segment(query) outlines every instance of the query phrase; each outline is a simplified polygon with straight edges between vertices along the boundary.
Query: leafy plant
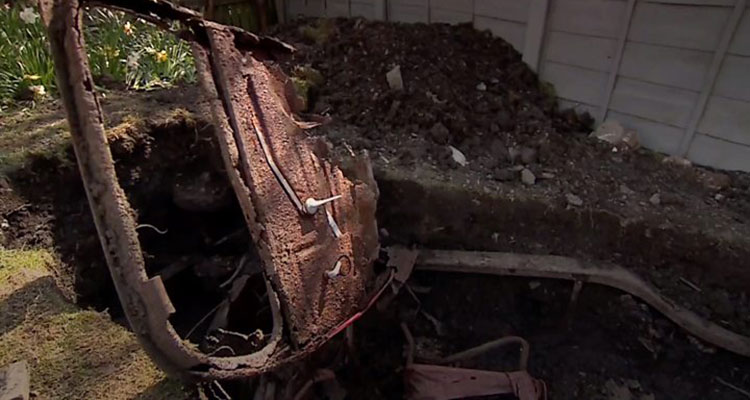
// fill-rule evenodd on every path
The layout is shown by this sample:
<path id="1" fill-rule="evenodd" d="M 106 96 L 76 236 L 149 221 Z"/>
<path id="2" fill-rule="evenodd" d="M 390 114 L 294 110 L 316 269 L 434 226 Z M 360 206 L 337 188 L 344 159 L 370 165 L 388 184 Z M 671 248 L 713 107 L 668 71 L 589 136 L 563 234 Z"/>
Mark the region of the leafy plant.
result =
<path id="1" fill-rule="evenodd" d="M 97 8 L 86 13 L 85 32 L 85 37 L 91 71 L 94 77 L 105 77 L 123 82 L 126 72 L 126 65 L 122 60 L 130 40 L 128 36 L 133 34 L 130 22 L 123 13 Z"/>
<path id="2" fill-rule="evenodd" d="M 54 87 L 55 72 L 48 49 L 44 28 L 35 14 L 32 21 L 29 13 L 23 14 L 25 10 L 31 9 L 18 6 L 0 9 L 0 102 L 6 102 L 11 99 L 18 98 L 26 98 L 33 99 L 35 93 L 31 88 L 36 88 L 37 92 L 36 96 L 43 96 L 47 89 Z M 44 93 L 38 88 L 45 88 Z"/>
<path id="3" fill-rule="evenodd" d="M 106 9 L 96 9 L 88 13 L 86 26 L 87 44 L 92 73 L 96 77 L 103 77 L 126 84 L 129 88 L 140 89 L 169 86 L 178 82 L 195 82 L 195 68 L 189 44 L 176 38 L 171 34 L 152 25 L 118 12 Z"/>
<path id="4" fill-rule="evenodd" d="M 130 52 L 125 61 L 127 68 L 125 79 L 128 86 L 135 89 L 148 89 L 165 86 L 169 86 L 177 82 L 196 82 L 196 73 L 192 52 L 188 43 L 178 39 L 169 33 L 144 23 L 137 23 L 135 29 L 140 29 L 149 33 L 138 35 L 130 48 Z"/>
<path id="5" fill-rule="evenodd" d="M 141 20 L 133 18 L 123 13 L 106 9 L 92 9 L 87 12 L 84 25 L 90 68 L 96 82 L 117 83 L 132 89 L 147 89 L 168 86 L 181 82 L 194 82 L 196 77 L 194 62 L 189 44 L 177 39 L 171 34 Z M 11 6 L 0 6 L 0 106 L 15 100 L 38 100 L 56 92 L 54 66 L 50 56 L 45 30 L 34 8 L 18 3 Z"/>

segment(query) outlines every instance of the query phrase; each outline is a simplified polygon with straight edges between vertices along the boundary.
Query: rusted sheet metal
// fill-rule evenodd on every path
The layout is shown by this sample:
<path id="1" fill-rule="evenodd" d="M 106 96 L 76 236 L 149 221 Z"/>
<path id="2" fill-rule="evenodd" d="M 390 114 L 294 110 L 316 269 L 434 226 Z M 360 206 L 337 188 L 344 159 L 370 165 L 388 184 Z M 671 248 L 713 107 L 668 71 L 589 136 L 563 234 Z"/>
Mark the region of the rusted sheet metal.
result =
<path id="1" fill-rule="evenodd" d="M 371 267 L 379 249 L 375 219 L 377 191 L 367 157 L 356 159 L 349 177 L 327 160 L 326 145 L 307 139 L 295 120 L 287 99 L 290 90 L 284 75 L 262 63 L 275 54 L 288 52 L 292 49 L 280 42 L 202 20 L 196 13 L 161 0 L 112 0 L 87 3 L 118 8 L 165 27 L 178 20 L 185 29 L 174 33 L 193 42 L 201 80 L 213 107 L 217 127 L 216 132 L 229 176 L 264 264 L 273 326 L 265 345 L 255 353 L 228 357 L 209 356 L 178 336 L 168 319 L 175 310 L 159 276 L 149 277 L 146 273 L 133 212 L 117 179 L 103 127 L 103 119 L 87 62 L 81 26 L 82 4 L 77 0 L 39 0 L 41 13 L 48 29 L 61 97 L 67 113 L 78 164 L 110 272 L 128 320 L 143 347 L 161 368 L 172 374 L 191 379 L 218 379 L 247 377 L 278 368 L 313 351 L 372 304 L 373 297 L 382 292 L 387 277 L 376 277 Z M 336 196 L 336 200 L 322 204 L 307 199 L 319 200 Z"/>
<path id="2" fill-rule="evenodd" d="M 416 347 L 414 339 L 406 324 L 402 322 L 401 327 L 407 343 L 407 358 L 404 374 L 405 380 L 406 398 L 412 400 L 444 400 L 470 398 L 498 395 L 512 395 L 521 400 L 547 400 L 547 385 L 542 381 L 534 378 L 526 371 L 529 353 L 529 344 L 525 339 L 518 337 L 504 337 L 444 358 L 430 361 L 430 364 L 414 363 Z M 521 348 L 518 371 L 502 372 L 462 368 L 432 364 L 453 364 L 473 358 L 499 347 L 518 344 Z"/>
<path id="3" fill-rule="evenodd" d="M 374 274 L 370 267 L 377 256 L 378 246 L 374 215 L 377 194 L 371 172 L 352 181 L 326 159 L 325 145 L 307 137 L 294 119 L 287 98 L 288 82 L 281 72 L 267 67 L 258 55 L 237 50 L 232 33 L 220 26 L 207 28 L 210 47 L 207 51 L 196 51 L 201 80 L 207 91 L 215 87 L 218 100 L 214 108 L 215 119 L 221 121 L 218 137 L 231 168 L 232 182 L 237 193 L 250 192 L 249 196 L 242 195 L 242 204 L 254 239 L 274 286 L 278 291 L 294 344 L 301 346 L 324 335 L 366 304 L 368 284 L 373 282 Z M 312 214 L 307 207 L 312 199 L 325 199 L 342 196 L 320 207 Z"/>
<path id="4" fill-rule="evenodd" d="M 458 399 L 499 395 L 513 395 L 520 400 L 541 400 L 546 399 L 546 390 L 543 383 L 530 376 L 527 371 L 500 372 L 433 365 L 411 364 L 406 367 L 407 393 L 406 398 L 410 400 L 443 400 Z"/>

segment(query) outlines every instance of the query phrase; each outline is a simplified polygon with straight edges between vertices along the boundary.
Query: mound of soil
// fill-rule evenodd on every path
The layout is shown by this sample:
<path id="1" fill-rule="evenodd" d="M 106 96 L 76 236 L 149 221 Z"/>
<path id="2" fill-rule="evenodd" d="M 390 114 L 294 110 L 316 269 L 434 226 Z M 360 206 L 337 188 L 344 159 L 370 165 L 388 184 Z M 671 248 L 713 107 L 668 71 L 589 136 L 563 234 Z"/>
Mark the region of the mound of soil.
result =
<path id="1" fill-rule="evenodd" d="M 576 156 L 577 146 L 568 139 L 576 132 L 590 131 L 591 117 L 573 112 L 558 113 L 553 88 L 539 81 L 511 45 L 487 32 L 478 32 L 468 25 L 404 25 L 366 22 L 362 20 L 336 20 L 332 27 L 322 23 L 318 30 L 329 30 L 327 40 L 322 46 L 308 43 L 296 24 L 282 29 L 278 36 L 293 43 L 299 50 L 289 68 L 295 76 L 294 67 L 309 65 L 323 74 L 323 83 L 317 87 L 312 83 L 310 107 L 314 112 L 329 113 L 339 122 L 359 127 L 358 138 L 351 143 L 355 147 L 378 147 L 384 145 L 397 151 L 395 157 L 408 161 L 428 159 L 451 165 L 451 157 L 446 145 L 454 145 L 469 158 L 473 169 L 489 172 L 500 171 L 517 160 L 534 161 L 539 159 L 548 165 L 565 162 L 567 156 Z M 403 90 L 390 90 L 385 73 L 399 66 L 403 82 Z M 414 141 L 415 135 L 427 138 L 426 142 Z M 509 148 L 516 148 L 518 154 L 508 152 Z"/>
<path id="2" fill-rule="evenodd" d="M 705 317 L 727 321 L 732 329 L 750 333 L 750 316 L 737 310 L 749 306 L 750 275 L 743 266 L 750 255 L 750 175 L 675 164 L 664 156 L 645 149 L 631 149 L 590 138 L 592 117 L 569 110 L 558 110 L 553 91 L 532 72 L 508 43 L 467 26 L 391 24 L 353 20 L 305 21 L 279 28 L 278 35 L 298 48 L 294 58 L 284 64 L 290 74 L 304 80 L 316 69 L 320 77 L 309 80 L 308 109 L 331 115 L 333 122 L 312 132 L 327 136 L 341 152 L 363 148 L 372 151 L 384 206 L 379 221 L 397 242 L 446 247 L 573 255 L 615 261 L 639 271 L 669 295 L 680 300 Z M 404 90 L 390 89 L 386 74 L 398 65 Z M 697 280 L 710 294 L 700 292 L 683 283 Z M 466 165 L 454 157 L 453 147 L 466 157 Z"/>

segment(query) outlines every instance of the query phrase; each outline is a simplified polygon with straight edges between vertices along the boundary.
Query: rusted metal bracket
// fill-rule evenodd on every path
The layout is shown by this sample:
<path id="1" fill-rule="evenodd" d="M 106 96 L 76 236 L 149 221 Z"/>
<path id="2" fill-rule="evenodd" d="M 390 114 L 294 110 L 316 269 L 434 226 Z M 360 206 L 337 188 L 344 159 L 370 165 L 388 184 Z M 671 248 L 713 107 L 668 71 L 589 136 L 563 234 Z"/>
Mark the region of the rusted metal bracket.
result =
<path id="1" fill-rule="evenodd" d="M 532 377 L 527 371 L 529 352 L 529 344 L 525 339 L 518 337 L 504 337 L 438 360 L 423 360 L 430 364 L 415 363 L 415 341 L 406 324 L 402 323 L 401 328 L 406 340 L 407 348 L 407 357 L 405 369 L 406 399 L 427 399 L 444 400 L 480 397 L 505 394 L 514 396 L 520 400 L 547 400 L 547 389 L 545 383 Z M 490 350 L 510 344 L 517 344 L 521 346 L 519 369 L 511 372 L 501 372 L 453 367 L 446 365 L 473 358 Z"/>
<path id="2" fill-rule="evenodd" d="M 353 172 L 347 176 L 328 160 L 326 144 L 306 138 L 287 99 L 294 92 L 283 72 L 267 64 L 275 55 L 293 50 L 282 42 L 204 20 L 197 13 L 161 0 L 39 0 L 42 17 L 47 25 L 60 93 L 69 121 L 73 145 L 96 226 L 115 286 L 133 331 L 157 364 L 169 373 L 189 379 L 225 379 L 251 376 L 272 370 L 309 354 L 367 309 L 390 277 L 376 274 L 371 267 L 379 251 L 375 213 L 378 192 L 366 154 L 354 160 Z M 219 358 L 201 352 L 177 334 L 168 319 L 175 310 L 159 276 L 147 276 L 132 209 L 117 179 L 104 129 L 103 118 L 86 57 L 81 18 L 84 5 L 120 9 L 172 31 L 175 21 L 183 27 L 172 32 L 192 42 L 201 84 L 212 106 L 218 143 L 232 184 L 254 242 L 263 261 L 274 326 L 264 347 L 251 354 Z"/>

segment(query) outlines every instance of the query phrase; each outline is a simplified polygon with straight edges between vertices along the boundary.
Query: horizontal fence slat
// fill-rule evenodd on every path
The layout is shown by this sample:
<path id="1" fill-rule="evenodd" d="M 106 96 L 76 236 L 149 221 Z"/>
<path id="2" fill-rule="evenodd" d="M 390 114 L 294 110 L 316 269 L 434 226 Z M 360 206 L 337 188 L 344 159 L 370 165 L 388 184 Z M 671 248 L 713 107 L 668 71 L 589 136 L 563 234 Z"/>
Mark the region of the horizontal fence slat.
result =
<path id="1" fill-rule="evenodd" d="M 750 56 L 750 10 L 745 10 L 739 25 L 731 43 L 728 52 L 731 54 Z"/>
<path id="2" fill-rule="evenodd" d="M 714 51 L 718 45 L 724 26 L 727 22 L 732 12 L 732 8 L 726 7 L 688 6 L 680 5 L 658 4 L 643 2 L 637 4 L 629 35 L 629 39 L 634 41 L 708 51 Z"/>
<path id="3" fill-rule="evenodd" d="M 626 2 L 618 0 L 557 0 L 550 3 L 549 30 L 568 32 L 608 38 L 617 38 L 621 28 L 620 26 L 626 12 Z"/>
<path id="4" fill-rule="evenodd" d="M 616 111 L 683 128 L 687 126 L 689 118 L 699 94 L 693 91 L 667 87 L 627 78 L 619 77 L 610 102 L 610 109 Z"/>
<path id="5" fill-rule="evenodd" d="M 698 133 L 694 138 L 687 155 L 689 159 L 698 164 L 705 165 L 728 170 L 736 170 L 750 172 L 750 146 L 739 145 L 716 138 L 711 137 Z"/>
<path id="6" fill-rule="evenodd" d="M 682 5 L 707 6 L 732 6 L 735 4 L 735 0 L 646 0 L 644 2 L 661 4 Z"/>
<path id="7" fill-rule="evenodd" d="M 373 0 L 371 1 L 361 1 L 363 2 L 352 1 L 350 5 L 350 11 L 352 17 L 362 17 L 367 19 L 378 20 L 384 18 L 380 15 L 378 15 L 376 7 L 379 5 L 382 7 L 382 4 L 380 4 L 377 1 Z"/>
<path id="8" fill-rule="evenodd" d="M 326 0 L 326 6 L 325 15 L 332 18 L 339 17 L 349 17 L 349 0 Z"/>
<path id="9" fill-rule="evenodd" d="M 585 69 L 578 67 L 551 62 L 547 62 L 542 71 L 541 79 L 553 84 L 558 96 L 569 100 L 581 102 L 589 104 L 600 104 L 606 82 L 608 77 L 607 73 Z"/>
<path id="10" fill-rule="evenodd" d="M 723 62 L 713 93 L 715 95 L 746 101 L 750 101 L 750 57 L 727 55 Z"/>
<path id="11" fill-rule="evenodd" d="M 698 132 L 734 142 L 750 145 L 750 102 L 730 99 L 719 96 L 711 96 L 708 101 L 707 105 L 697 129 Z"/>
<path id="12" fill-rule="evenodd" d="M 473 14 L 470 12 L 466 12 L 435 7 L 431 11 L 430 17 L 432 23 L 441 23 L 456 24 L 468 22 L 471 22 L 473 18 Z"/>
<path id="13" fill-rule="evenodd" d="M 527 22 L 531 0 L 474 0 L 474 14 L 480 16 L 491 17 L 506 20 L 520 22 Z"/>
<path id="14" fill-rule="evenodd" d="M 474 0 L 430 0 L 430 6 L 434 9 L 440 9 L 458 11 L 463 13 L 467 13 L 471 14 L 473 12 L 474 4 Z"/>
<path id="15" fill-rule="evenodd" d="M 421 5 L 413 0 L 408 2 L 406 1 L 390 0 L 388 4 L 388 16 L 389 20 L 394 22 L 415 23 L 420 22 L 427 23 L 429 20 L 429 13 L 427 3 L 425 0 Z"/>
<path id="16" fill-rule="evenodd" d="M 601 38 L 561 32 L 548 32 L 546 42 L 545 59 L 556 62 L 571 65 L 602 71 L 607 71 L 609 70 L 617 48 L 617 41 L 613 39 Z"/>
<path id="17" fill-rule="evenodd" d="M 710 67 L 713 54 L 700 51 L 629 42 L 626 45 L 619 73 L 623 76 L 660 84 L 698 91 L 702 88 L 703 82 Z"/>

